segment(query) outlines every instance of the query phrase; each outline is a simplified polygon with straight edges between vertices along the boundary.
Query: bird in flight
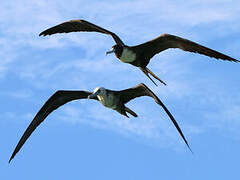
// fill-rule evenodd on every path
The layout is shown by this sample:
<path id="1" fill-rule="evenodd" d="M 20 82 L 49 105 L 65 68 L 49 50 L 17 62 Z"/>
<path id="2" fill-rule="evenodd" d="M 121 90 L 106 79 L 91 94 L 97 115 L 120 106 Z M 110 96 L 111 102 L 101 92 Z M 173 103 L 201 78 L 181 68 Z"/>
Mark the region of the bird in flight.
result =
<path id="1" fill-rule="evenodd" d="M 10 158 L 9 164 L 11 161 L 19 151 L 26 141 L 37 127 L 46 119 L 48 115 L 61 106 L 71 101 L 81 99 L 93 99 L 101 102 L 101 104 L 108 108 L 110 108 L 127 117 L 129 117 L 127 113 L 131 114 L 132 116 L 137 117 L 137 114 L 124 105 L 133 99 L 139 97 L 144 96 L 148 96 L 154 99 L 156 103 L 160 105 L 164 110 L 167 114 L 173 123 L 179 133 L 190 150 L 192 152 L 189 145 L 180 128 L 178 124 L 172 115 L 166 107 L 161 101 L 147 86 L 141 83 L 136 86 L 125 90 L 115 91 L 103 88 L 104 87 L 96 88 L 93 92 L 83 91 L 74 91 L 60 90 L 55 93 L 48 99 L 35 116 L 32 121 L 23 134 Z"/>
<path id="2" fill-rule="evenodd" d="M 106 34 L 111 35 L 114 40 L 116 44 L 112 47 L 111 51 L 106 52 L 106 54 L 115 53 L 115 55 L 121 62 L 128 63 L 134 66 L 139 67 L 142 72 L 157 86 L 157 85 L 150 76 L 151 75 L 156 79 L 165 85 L 167 84 L 163 81 L 147 68 L 147 66 L 153 56 L 161 52 L 170 48 L 178 48 L 187 51 L 197 53 L 218 59 L 236 62 L 240 62 L 240 61 L 219 52 L 211 49 L 189 40 L 173 35 L 167 34 L 163 34 L 156 38 L 136 46 L 129 46 L 125 45 L 121 39 L 114 33 L 101 27 L 84 20 L 69 20 L 71 21 L 64 22 L 60 24 L 45 30 L 39 34 L 39 36 L 44 35 L 42 36 L 50 35 L 58 33 L 83 32 L 97 32 Z"/>

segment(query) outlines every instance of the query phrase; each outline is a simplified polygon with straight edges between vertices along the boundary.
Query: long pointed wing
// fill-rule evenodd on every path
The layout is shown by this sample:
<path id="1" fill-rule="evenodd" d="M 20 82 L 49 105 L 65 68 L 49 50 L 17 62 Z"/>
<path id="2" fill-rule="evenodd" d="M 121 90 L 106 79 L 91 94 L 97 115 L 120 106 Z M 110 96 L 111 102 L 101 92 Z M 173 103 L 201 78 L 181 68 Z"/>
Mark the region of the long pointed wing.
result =
<path id="1" fill-rule="evenodd" d="M 146 58 L 150 59 L 151 58 L 156 54 L 167 49 L 172 48 L 178 48 L 187 51 L 204 55 L 218 59 L 219 59 L 236 62 L 240 62 L 240 61 L 219 52 L 206 47 L 189 40 L 176 36 L 168 34 L 164 34 L 150 41 L 144 43 L 137 46 L 135 46 L 132 48 L 141 49 L 141 51 L 144 51 Z"/>
<path id="2" fill-rule="evenodd" d="M 192 151 L 183 133 L 175 119 L 166 107 L 156 95 L 144 84 L 142 83 L 132 88 L 120 91 L 120 94 L 122 101 L 123 99 L 123 103 L 126 103 L 133 99 L 137 97 L 144 96 L 149 96 L 153 98 L 158 105 L 162 106 L 162 107 L 169 117 L 173 123 L 176 128 L 183 139 L 187 146 L 190 150 L 192 153 Z"/>
<path id="3" fill-rule="evenodd" d="M 77 32 L 98 32 L 106 34 L 111 35 L 117 44 L 121 45 L 125 45 L 124 44 L 122 41 L 116 34 L 105 29 L 89 22 L 84 20 L 73 20 L 65 22 L 50 28 L 40 33 L 39 36 L 44 35 L 42 36 L 50 35 L 58 33 L 62 33 Z"/>
<path id="4" fill-rule="evenodd" d="M 14 152 L 13 152 L 9 161 L 10 164 L 10 162 L 18 152 L 29 137 L 33 132 L 45 119 L 49 114 L 61 106 L 69 102 L 74 100 L 87 98 L 91 93 L 92 92 L 80 91 L 65 91 L 59 90 L 61 91 L 58 91 L 50 97 L 47 101 L 38 112 L 28 127 L 25 131 L 20 140 L 15 148 Z"/>

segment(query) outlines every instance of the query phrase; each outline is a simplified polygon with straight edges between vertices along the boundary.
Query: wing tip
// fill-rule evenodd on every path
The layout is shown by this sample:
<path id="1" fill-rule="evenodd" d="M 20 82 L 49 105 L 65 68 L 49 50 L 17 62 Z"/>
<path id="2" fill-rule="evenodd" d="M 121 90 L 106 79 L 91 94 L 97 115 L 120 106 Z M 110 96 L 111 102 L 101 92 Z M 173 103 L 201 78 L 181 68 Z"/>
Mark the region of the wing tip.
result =
<path id="1" fill-rule="evenodd" d="M 49 34 L 45 31 L 44 31 L 40 33 L 39 36 L 42 36 L 51 35 Z"/>
<path id="2" fill-rule="evenodd" d="M 19 152 L 15 149 L 10 158 L 8 162 L 10 164 L 12 160 L 13 158 L 14 160 L 15 155 Z"/>
<path id="3" fill-rule="evenodd" d="M 238 63 L 240 62 L 239 60 L 235 59 L 234 58 L 233 62 Z"/>
<path id="4" fill-rule="evenodd" d="M 12 155 L 9 160 L 8 163 L 9 163 L 9 165 L 14 157 L 13 155 Z"/>
<path id="5" fill-rule="evenodd" d="M 221 58 L 221 56 L 219 59 L 225 60 L 233 62 L 238 63 L 240 62 L 240 60 L 238 60 L 229 56 L 225 55 L 226 57 L 225 58 Z"/>
<path id="6" fill-rule="evenodd" d="M 193 156 L 194 154 L 194 153 L 190 147 L 188 147 L 192 154 Z"/>
<path id="7" fill-rule="evenodd" d="M 41 36 L 47 36 L 43 33 L 45 32 L 42 32 L 38 35 Z"/>
<path id="8" fill-rule="evenodd" d="M 184 140 L 188 148 L 193 155 L 194 155 L 194 153 L 190 147 L 186 139 L 184 137 Z"/>

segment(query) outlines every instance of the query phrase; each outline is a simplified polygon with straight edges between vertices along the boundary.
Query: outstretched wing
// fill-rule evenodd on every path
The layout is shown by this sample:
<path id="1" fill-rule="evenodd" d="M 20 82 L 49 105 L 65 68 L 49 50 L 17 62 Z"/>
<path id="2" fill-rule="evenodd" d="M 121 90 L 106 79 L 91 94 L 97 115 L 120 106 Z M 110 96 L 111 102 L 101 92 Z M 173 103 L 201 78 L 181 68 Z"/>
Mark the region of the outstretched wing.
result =
<path id="1" fill-rule="evenodd" d="M 235 59 L 231 57 L 211 49 L 203 46 L 192 41 L 176 36 L 168 34 L 164 34 L 154 39 L 134 47 L 133 48 L 139 49 L 143 52 L 144 52 L 146 59 L 148 59 L 152 58 L 155 54 L 160 53 L 160 52 L 170 48 L 177 48 L 182 49 L 182 50 L 201 54 L 218 59 L 226 60 L 236 62 L 240 62 L 240 61 Z"/>
<path id="2" fill-rule="evenodd" d="M 162 107 L 169 117 L 178 131 L 181 136 L 186 144 L 190 150 L 192 153 L 192 151 L 183 133 L 175 119 L 166 107 L 156 95 L 144 84 L 142 83 L 136 86 L 135 87 L 120 91 L 120 95 L 121 99 L 122 100 L 124 104 L 137 97 L 144 96 L 149 96 L 153 98 L 158 105 L 162 106 Z"/>
<path id="3" fill-rule="evenodd" d="M 80 91 L 65 91 L 61 90 L 59 91 L 58 91 L 50 97 L 47 101 L 38 112 L 28 127 L 25 131 L 20 140 L 15 148 L 14 152 L 13 152 L 9 161 L 10 164 L 10 162 L 18 152 L 29 137 L 33 132 L 44 120 L 49 114 L 61 106 L 69 102 L 74 100 L 87 98 L 91 93 L 92 92 Z"/>
<path id="4" fill-rule="evenodd" d="M 39 36 L 44 35 L 42 36 L 50 35 L 58 33 L 62 33 L 77 32 L 98 32 L 106 34 L 111 35 L 117 44 L 121 45 L 125 45 L 124 44 L 122 41 L 116 34 L 105 29 L 89 22 L 84 20 L 72 20 L 60 24 L 50 28 L 40 33 Z"/>

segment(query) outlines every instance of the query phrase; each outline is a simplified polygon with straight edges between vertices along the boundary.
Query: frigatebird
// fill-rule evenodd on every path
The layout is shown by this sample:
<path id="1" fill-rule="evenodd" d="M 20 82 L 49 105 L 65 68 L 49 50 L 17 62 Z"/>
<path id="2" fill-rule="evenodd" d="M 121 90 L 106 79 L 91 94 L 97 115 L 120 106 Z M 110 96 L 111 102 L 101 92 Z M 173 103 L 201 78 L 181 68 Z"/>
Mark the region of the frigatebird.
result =
<path id="1" fill-rule="evenodd" d="M 134 66 L 139 67 L 144 74 L 157 86 L 157 85 L 149 75 L 151 75 L 165 85 L 167 84 L 158 77 L 146 67 L 149 63 L 152 57 L 157 54 L 161 52 L 170 48 L 178 48 L 187 51 L 201 54 L 218 59 L 226 60 L 236 62 L 240 62 L 240 61 L 219 52 L 206 47 L 189 40 L 174 35 L 168 34 L 163 34 L 156 38 L 139 45 L 133 46 L 129 46 L 125 45 L 121 39 L 114 33 L 101 27 L 91 23 L 85 20 L 69 20 L 71 21 L 64 22 L 60 24 L 50 28 L 40 33 L 39 36 L 44 35 L 42 36 L 50 35 L 58 33 L 65 33 L 86 31 L 87 32 L 97 32 L 106 34 L 111 35 L 116 43 L 117 44 L 113 46 L 111 51 L 106 52 L 106 54 L 115 53 L 115 55 L 121 62 L 128 63 Z"/>
<path id="2" fill-rule="evenodd" d="M 103 88 L 104 87 L 96 88 L 93 92 L 83 91 L 76 91 L 60 90 L 56 92 L 48 99 L 35 116 L 30 124 L 27 128 L 22 136 L 10 158 L 9 163 L 15 156 L 19 151 L 29 137 L 38 126 L 45 120 L 48 115 L 61 106 L 71 101 L 81 99 L 92 99 L 100 101 L 105 107 L 110 108 L 127 117 L 129 117 L 127 113 L 131 114 L 132 116 L 137 117 L 137 114 L 124 105 L 133 99 L 139 97 L 144 96 L 148 96 L 154 99 L 156 103 L 160 105 L 164 110 L 167 114 L 173 123 L 186 144 L 192 153 L 189 145 L 180 128 L 178 124 L 172 115 L 166 107 L 156 95 L 145 85 L 142 83 L 134 87 L 125 90 L 115 91 Z"/>

